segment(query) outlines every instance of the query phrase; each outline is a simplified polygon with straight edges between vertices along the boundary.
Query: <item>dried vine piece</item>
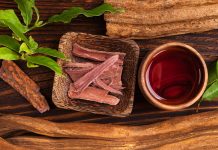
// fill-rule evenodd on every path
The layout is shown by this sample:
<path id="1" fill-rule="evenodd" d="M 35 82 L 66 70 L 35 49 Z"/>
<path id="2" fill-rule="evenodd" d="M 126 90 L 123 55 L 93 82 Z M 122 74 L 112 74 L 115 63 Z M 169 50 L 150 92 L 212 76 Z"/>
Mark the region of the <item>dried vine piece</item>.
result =
<path id="1" fill-rule="evenodd" d="M 0 77 L 11 86 L 16 90 L 23 96 L 41 113 L 42 113 L 49 110 L 50 109 L 48 104 L 44 96 L 40 93 L 40 89 L 38 85 L 23 72 L 13 61 L 3 61 L 0 70 Z"/>
<path id="2" fill-rule="evenodd" d="M 4 115 L 0 116 L 0 121 L 1 125 L 11 129 L 28 131 L 39 134 L 36 136 L 27 136 L 29 135 L 15 136 L 5 138 L 8 142 L 17 146 L 27 147 L 29 149 L 38 149 L 42 150 L 55 149 L 62 149 L 61 146 L 65 149 L 80 149 L 97 150 L 101 149 L 105 150 L 118 150 L 129 149 L 133 150 L 137 149 L 162 150 L 177 149 L 181 150 L 192 149 L 217 149 L 218 143 L 213 141 L 218 141 L 218 111 L 211 111 L 209 112 L 202 113 L 181 117 L 175 118 L 170 120 L 149 125 L 137 126 L 123 126 L 108 124 L 82 123 L 57 123 L 41 119 L 24 116 L 8 115 Z"/>

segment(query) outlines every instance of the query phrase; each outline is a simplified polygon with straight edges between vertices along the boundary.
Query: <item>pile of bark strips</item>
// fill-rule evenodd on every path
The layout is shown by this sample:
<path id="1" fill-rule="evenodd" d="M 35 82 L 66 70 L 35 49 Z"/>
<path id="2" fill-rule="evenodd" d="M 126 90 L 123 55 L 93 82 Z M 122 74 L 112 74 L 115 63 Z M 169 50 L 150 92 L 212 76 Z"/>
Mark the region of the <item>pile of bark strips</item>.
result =
<path id="1" fill-rule="evenodd" d="M 77 58 L 77 62 L 69 62 L 65 63 L 64 67 L 65 72 L 68 74 L 71 79 L 72 83 L 71 83 L 69 88 L 68 95 L 71 99 L 79 99 L 98 102 L 98 103 L 102 103 L 112 105 L 116 105 L 119 103 L 120 99 L 112 95 L 122 95 L 121 89 L 123 89 L 122 84 L 121 78 L 122 74 L 124 57 L 127 54 L 119 52 L 106 52 L 89 49 L 81 46 L 76 43 L 73 46 L 72 54 Z"/>

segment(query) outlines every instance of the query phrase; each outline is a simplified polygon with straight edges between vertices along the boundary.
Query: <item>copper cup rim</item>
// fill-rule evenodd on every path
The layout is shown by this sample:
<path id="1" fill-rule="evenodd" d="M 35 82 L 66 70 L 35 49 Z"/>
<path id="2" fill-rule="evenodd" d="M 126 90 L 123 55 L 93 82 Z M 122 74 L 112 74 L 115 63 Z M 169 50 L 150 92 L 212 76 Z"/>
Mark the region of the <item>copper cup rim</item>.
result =
<path id="1" fill-rule="evenodd" d="M 206 64 L 203 58 L 197 50 L 190 46 L 186 44 L 177 42 L 173 42 L 171 43 L 167 43 L 160 46 L 153 50 L 145 57 L 140 66 L 138 76 L 139 81 L 138 79 L 140 89 L 143 94 L 147 99 L 150 103 L 159 108 L 166 110 L 177 110 L 186 108 L 190 106 L 199 100 L 203 94 L 206 88 L 208 80 L 208 72 Z M 193 98 L 184 103 L 176 105 L 169 105 L 159 102 L 159 100 L 158 100 L 152 96 L 146 85 L 145 79 L 144 76 L 146 69 L 154 55 L 159 54 L 157 53 L 169 47 L 176 47 L 181 47 L 186 49 L 193 53 L 194 55 L 198 57 L 203 67 L 204 79 L 203 83 L 200 89 L 198 94 Z"/>

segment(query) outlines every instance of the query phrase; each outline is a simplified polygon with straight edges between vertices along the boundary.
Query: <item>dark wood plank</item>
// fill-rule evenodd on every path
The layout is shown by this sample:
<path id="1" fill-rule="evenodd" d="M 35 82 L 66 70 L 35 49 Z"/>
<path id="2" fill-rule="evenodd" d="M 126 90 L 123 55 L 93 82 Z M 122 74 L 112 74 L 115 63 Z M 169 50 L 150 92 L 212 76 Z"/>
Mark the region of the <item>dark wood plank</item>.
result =
<path id="1" fill-rule="evenodd" d="M 96 115 L 88 113 L 77 112 L 69 110 L 59 109 L 55 107 L 51 100 L 51 95 L 54 73 L 48 69 L 43 67 L 32 69 L 28 69 L 25 63 L 20 61 L 16 63 L 34 80 L 40 85 L 42 94 L 46 96 L 52 109 L 44 114 L 39 113 L 22 97 L 12 88 L 1 80 L 0 81 L 0 113 L 16 114 L 39 117 L 60 122 L 72 122 L 76 121 L 83 122 L 90 122 L 107 123 L 120 124 L 137 125 L 148 124 L 168 119 L 177 116 L 182 116 L 196 113 L 196 105 L 183 110 L 174 112 L 164 111 L 158 109 L 149 104 L 141 94 L 137 84 L 136 89 L 136 94 L 133 112 L 129 117 L 123 118 L 110 117 L 101 115 Z M 105 23 L 102 17 L 88 18 L 80 17 L 68 25 L 59 23 L 46 26 L 46 27 L 32 31 L 30 34 L 39 42 L 41 46 L 47 46 L 53 48 L 58 48 L 59 39 L 63 34 L 70 31 L 105 35 Z M 205 59 L 210 60 L 217 59 L 218 55 L 218 30 L 217 30 L 196 34 L 190 34 L 157 39 L 147 40 L 136 40 L 141 49 L 140 60 L 145 56 L 147 51 L 151 50 L 160 45 L 172 41 L 183 42 L 193 46 L 201 52 L 205 57 Z M 102 3 L 102 0 L 38 0 L 37 3 L 43 20 L 54 14 L 58 13 L 67 8 L 74 6 L 82 6 L 86 8 L 92 8 Z M 200 112 L 213 110 L 218 108 L 218 101 L 212 102 L 204 102 L 201 108 Z M 16 4 L 12 1 L 2 0 L 0 3 L 0 9 L 16 8 Z M 11 33 L 5 29 L 1 29 L 0 34 L 4 34 Z"/>

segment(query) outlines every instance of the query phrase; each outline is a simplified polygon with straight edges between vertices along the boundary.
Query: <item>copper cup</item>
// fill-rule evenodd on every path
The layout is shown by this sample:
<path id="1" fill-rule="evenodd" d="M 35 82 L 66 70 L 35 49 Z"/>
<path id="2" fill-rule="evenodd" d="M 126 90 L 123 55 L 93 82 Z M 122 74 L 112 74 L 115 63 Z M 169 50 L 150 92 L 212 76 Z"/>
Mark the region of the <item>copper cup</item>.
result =
<path id="1" fill-rule="evenodd" d="M 200 54 L 192 47 L 182 43 L 174 42 L 172 43 L 168 43 L 160 46 L 149 53 L 141 63 L 138 75 L 138 80 L 140 89 L 144 96 L 150 103 L 159 108 L 166 110 L 177 110 L 185 108 L 190 106 L 199 100 L 203 94 L 206 88 L 208 80 L 208 72 L 206 64 L 204 60 Z M 203 74 L 204 77 L 201 79 L 203 80 L 201 86 L 197 89 L 199 89 L 195 96 L 187 100 L 183 103 L 174 105 L 164 104 L 166 103 L 161 103 L 160 100 L 159 100 L 152 95 L 150 91 L 146 82 L 145 75 L 147 69 L 150 64 L 151 60 L 159 53 L 164 50 L 166 50 L 171 48 L 173 47 L 179 47 L 184 49 L 190 52 L 196 56 L 199 60 L 202 66 Z"/>

